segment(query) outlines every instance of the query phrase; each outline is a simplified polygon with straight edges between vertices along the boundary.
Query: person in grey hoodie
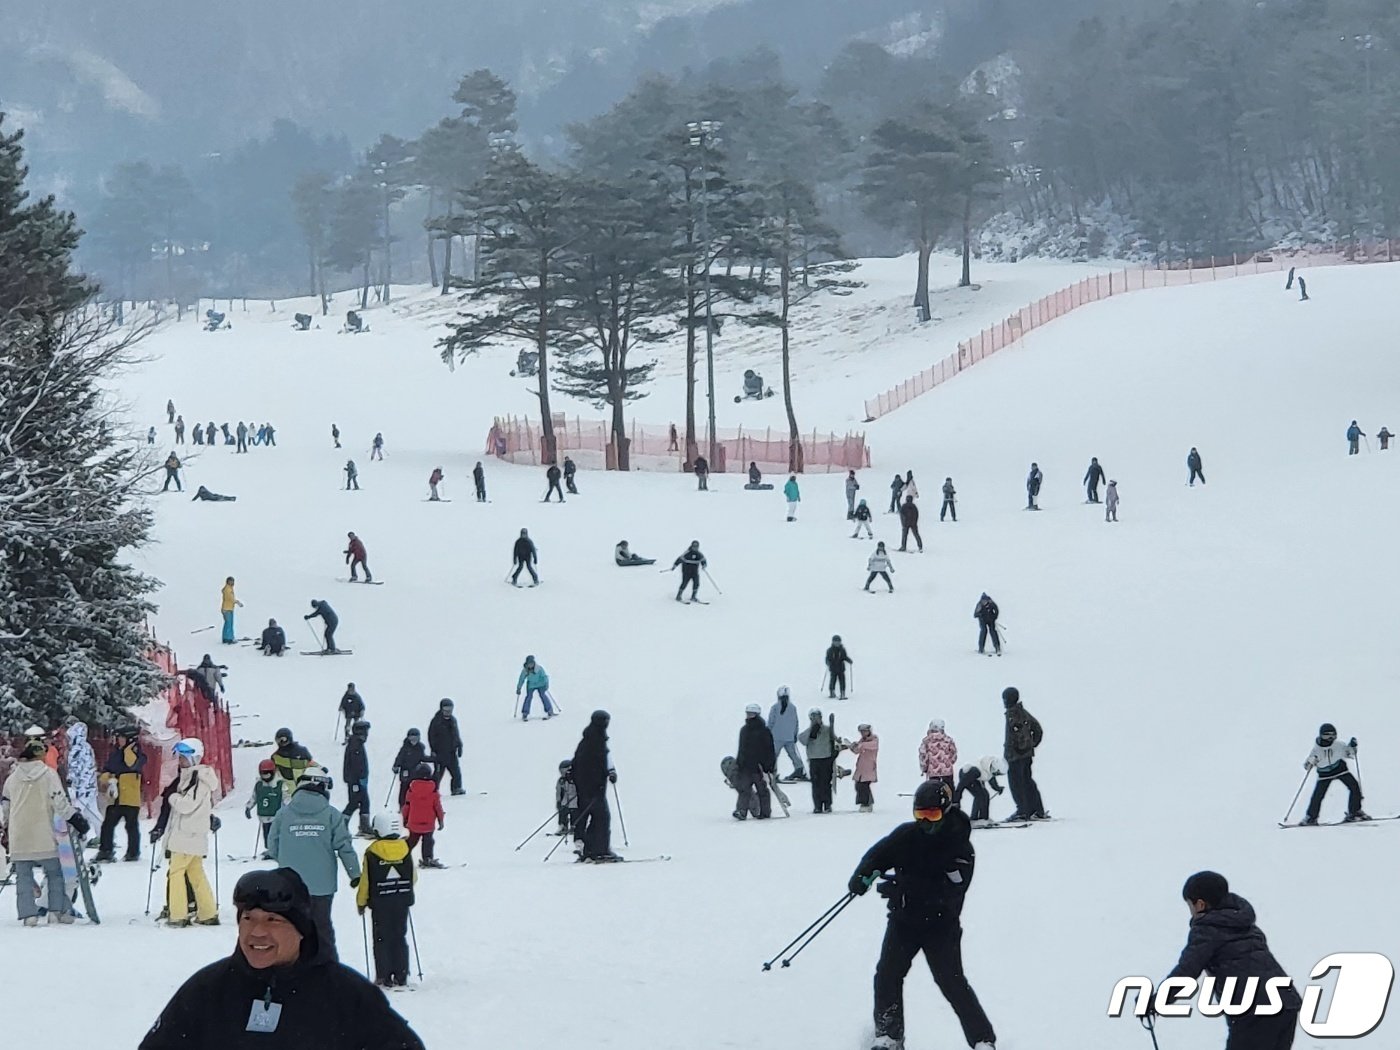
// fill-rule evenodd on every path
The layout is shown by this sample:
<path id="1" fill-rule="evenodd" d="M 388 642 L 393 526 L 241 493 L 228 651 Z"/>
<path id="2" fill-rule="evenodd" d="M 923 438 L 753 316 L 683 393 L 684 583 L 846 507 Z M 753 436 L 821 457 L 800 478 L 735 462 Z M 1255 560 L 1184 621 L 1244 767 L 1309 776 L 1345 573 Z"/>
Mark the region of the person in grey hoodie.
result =
<path id="1" fill-rule="evenodd" d="M 349 877 L 351 888 L 358 887 L 361 871 L 344 815 L 331 805 L 329 798 L 333 780 L 324 768 L 312 766 L 302 772 L 291 800 L 279 810 L 268 832 L 267 847 L 279 866 L 293 869 L 304 881 L 311 896 L 312 911 L 320 942 L 320 960 L 338 960 L 331 916 L 333 899 L 337 888 L 335 867 L 337 856 Z"/>
<path id="2" fill-rule="evenodd" d="M 845 493 L 848 507 L 847 514 L 847 520 L 853 520 L 855 516 L 856 493 L 860 490 L 860 486 L 854 470 L 850 470 L 845 481 Z"/>
<path id="3" fill-rule="evenodd" d="M 775 755 L 785 751 L 793 765 L 792 780 L 807 780 L 804 764 L 796 746 L 799 727 L 798 717 L 795 706 L 791 701 L 789 687 L 783 686 L 777 690 L 777 700 L 770 709 L 768 725 L 773 737 Z"/>

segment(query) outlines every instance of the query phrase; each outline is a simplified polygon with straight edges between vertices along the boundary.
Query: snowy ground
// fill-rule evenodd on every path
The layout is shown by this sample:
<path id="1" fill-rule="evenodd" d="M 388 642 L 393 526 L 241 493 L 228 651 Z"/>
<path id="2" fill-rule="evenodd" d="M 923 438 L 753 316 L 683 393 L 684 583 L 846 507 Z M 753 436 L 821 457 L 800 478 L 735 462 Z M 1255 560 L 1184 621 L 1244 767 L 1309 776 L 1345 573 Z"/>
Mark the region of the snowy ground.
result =
<path id="1" fill-rule="evenodd" d="M 1007 1050 L 1099 1050 L 1148 1044 L 1135 1022 L 1104 1016 L 1117 978 L 1168 971 L 1185 937 L 1184 876 L 1215 867 L 1255 904 L 1277 954 L 1296 977 L 1333 950 L 1396 951 L 1400 937 L 1392 888 L 1400 824 L 1286 832 L 1277 828 L 1320 720 L 1361 738 L 1367 807 L 1376 816 L 1400 811 L 1400 776 L 1389 748 L 1397 736 L 1393 535 L 1400 452 L 1346 458 L 1343 431 L 1354 416 L 1368 433 L 1400 424 L 1390 302 L 1399 270 L 1375 266 L 1310 273 L 1311 303 L 1298 304 L 1274 276 L 1122 297 L 1076 312 L 869 428 L 877 464 L 861 493 L 883 508 L 891 473 L 912 467 L 923 488 L 925 555 L 898 555 L 895 596 L 862 594 L 867 542 L 850 540 L 838 476 L 804 478 L 801 521 L 785 524 L 780 495 L 742 492 L 738 477 L 717 478 L 706 496 L 685 476 L 585 474 L 568 504 L 541 507 L 542 471 L 486 463 L 492 504 L 473 503 L 468 476 L 492 414 L 527 407 L 504 350 L 447 372 L 430 348 L 440 311 L 414 300 L 396 317 L 374 310 L 367 337 L 285 329 L 293 303 L 235 313 L 229 333 L 169 327 L 146 344 L 151 361 L 126 389 L 142 429 L 172 396 L 187 419 L 273 419 L 280 448 L 236 456 L 222 447 L 187 457 L 187 484 L 239 495 L 235 505 L 164 496 L 146 564 L 166 582 L 156 627 L 191 664 L 210 646 L 227 663 L 239 734 L 264 741 L 287 724 L 340 776 L 334 707 L 349 679 L 369 703 L 374 789 L 381 799 L 403 730 L 425 724 L 443 695 L 455 698 L 467 741 L 469 798 L 450 800 L 440 855 L 465 867 L 423 875 L 416 918 L 426 983 L 395 1001 L 432 1047 L 861 1047 L 869 1037 L 870 979 L 884 925 L 878 898 L 860 900 L 788 970 L 760 973 L 760 964 L 838 897 L 865 846 L 906 816 L 923 727 L 943 717 L 966 760 L 1001 749 L 1001 688 L 1014 683 L 1047 730 L 1035 772 L 1056 824 L 977 835 L 978 869 L 964 915 L 966 968 Z M 839 708 L 838 729 L 870 720 L 884 745 L 875 815 L 857 815 L 847 781 L 832 817 L 815 817 L 796 784 L 792 819 L 734 825 L 717 763 L 733 751 L 744 706 L 790 684 L 801 707 L 819 704 L 820 656 L 832 632 L 842 634 L 856 661 L 856 695 Z M 146 866 L 112 865 L 99 888 L 105 925 L 31 932 L 0 925 L 0 952 L 35 943 L 29 962 L 59 964 L 112 1045 L 133 1045 L 181 979 L 232 946 L 232 928 L 167 931 L 142 918 Z M 865 397 L 943 355 L 948 345 L 1024 302 L 1080 277 L 1073 267 L 984 267 L 987 300 L 939 328 L 911 332 L 903 268 L 883 262 L 859 313 L 831 307 L 831 334 L 799 362 L 804 424 L 842 429 Z M 553 839 L 512 848 L 551 811 L 554 771 L 597 706 L 608 708 L 630 849 L 614 816 L 614 845 L 631 857 L 673 855 L 669 863 L 594 868 L 540 859 Z M 296 644 L 312 640 L 297 619 L 321 596 L 338 608 L 348 659 L 271 659 L 188 632 L 215 622 L 224 576 L 237 576 L 242 635 L 277 617 Z M 674 604 L 675 577 L 613 567 L 611 547 L 621 537 L 665 565 L 698 537 L 724 594 L 707 607 Z M 962 1046 L 956 1022 L 921 969 L 907 983 L 910 1050 Z M 565 716 L 546 723 L 510 721 L 514 679 L 526 652 L 548 668 Z M 984 588 L 1000 602 L 1010 637 L 1003 660 L 976 657 L 972 605 Z M 1077 483 L 1093 454 L 1120 483 L 1122 524 L 1107 526 Z M 540 543 L 542 588 L 505 588 L 510 544 L 522 526 Z M 238 751 L 242 789 L 224 811 L 223 852 L 247 854 L 254 829 L 237 814 L 261 750 Z M 1197 1050 L 1222 1044 L 1221 1021 L 1163 1022 L 1162 1047 Z M 364 538 L 380 588 L 336 583 L 348 529 Z M 54 993 L 51 968 L 9 968 L 12 1002 Z M 344 960 L 364 962 L 351 896 L 339 894 L 336 915 Z M 680 400 L 671 368 L 638 418 L 664 422 Z M 960 523 L 938 525 L 936 488 L 949 473 L 958 484 Z M 1032 458 L 1046 472 L 1041 514 L 1024 513 L 1023 477 Z M 450 505 L 422 503 L 435 465 L 447 470 Z M 1184 457 L 1199 445 L 1209 486 L 1187 489 Z M 363 492 L 340 491 L 345 455 L 358 459 Z M 386 435 L 386 461 L 367 460 L 374 431 Z M 223 863 L 224 918 L 230 888 L 243 866 Z M 1394 1046 L 1394 1019 L 1364 1042 Z M 878 515 L 877 535 L 898 541 L 892 517 Z M 330 448 L 331 421 L 345 432 L 346 452 Z M 726 384 L 747 364 L 725 355 Z"/>

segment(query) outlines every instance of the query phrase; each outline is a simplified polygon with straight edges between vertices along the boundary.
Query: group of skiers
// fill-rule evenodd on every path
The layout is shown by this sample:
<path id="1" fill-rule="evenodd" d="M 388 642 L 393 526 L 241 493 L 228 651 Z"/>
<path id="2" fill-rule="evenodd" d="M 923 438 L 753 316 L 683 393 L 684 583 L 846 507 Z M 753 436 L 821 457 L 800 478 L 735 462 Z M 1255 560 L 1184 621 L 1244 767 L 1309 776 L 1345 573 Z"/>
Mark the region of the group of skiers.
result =
<path id="1" fill-rule="evenodd" d="M 235 577 L 228 576 L 221 589 L 220 610 L 222 623 L 221 644 L 232 645 L 248 640 L 238 638 L 235 621 L 236 610 L 244 605 L 237 597 Z M 344 652 L 336 648 L 335 633 L 339 625 L 339 616 L 327 601 L 313 598 L 310 602 L 312 611 L 302 618 L 307 621 L 321 619 L 323 631 L 323 655 Z M 281 656 L 286 652 L 287 642 L 285 630 L 274 618 L 269 620 L 256 642 L 256 647 L 265 655 Z M 372 583 L 364 545 L 354 532 L 349 532 L 347 548 L 344 552 L 346 563 L 351 566 L 351 580 L 357 580 L 357 570 L 363 567 L 367 583 Z M 223 675 L 211 676 L 210 668 L 215 668 L 220 672 L 228 670 L 225 665 L 215 665 L 207 653 L 197 669 L 203 681 L 199 682 L 211 700 L 216 698 L 222 686 Z"/>
<path id="2" fill-rule="evenodd" d="M 276 446 L 276 429 L 270 422 L 250 423 L 243 421 L 232 424 L 226 422 L 217 426 L 212 420 L 204 424 L 196 422 L 191 433 L 192 443 L 196 445 L 216 445 L 221 434 L 225 446 L 233 445 L 237 453 L 245 453 L 252 447 L 261 445 Z M 185 445 L 186 425 L 182 414 L 177 412 L 173 400 L 169 399 L 166 407 L 167 423 L 173 427 L 174 444 Z M 147 433 L 147 444 L 154 444 L 156 440 L 156 427 L 150 426 Z"/>
<path id="3" fill-rule="evenodd" d="M 1352 420 L 1346 432 L 1346 436 L 1348 444 L 1348 455 L 1359 455 L 1360 442 L 1368 436 L 1360 428 L 1356 420 Z M 1389 443 L 1396 436 L 1383 426 L 1376 436 L 1377 436 L 1381 451 L 1389 450 Z M 1369 442 L 1366 443 L 1369 451 Z"/>

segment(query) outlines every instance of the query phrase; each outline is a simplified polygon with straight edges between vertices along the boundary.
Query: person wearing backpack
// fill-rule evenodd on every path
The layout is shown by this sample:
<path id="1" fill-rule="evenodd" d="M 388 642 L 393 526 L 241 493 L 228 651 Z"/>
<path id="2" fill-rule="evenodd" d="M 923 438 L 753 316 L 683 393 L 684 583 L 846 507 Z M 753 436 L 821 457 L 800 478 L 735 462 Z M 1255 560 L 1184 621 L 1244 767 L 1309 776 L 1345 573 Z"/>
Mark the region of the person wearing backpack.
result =
<path id="1" fill-rule="evenodd" d="M 1005 731 L 1004 756 L 1007 762 L 1008 779 L 1016 810 L 1007 820 L 1049 819 L 1032 773 L 1032 764 L 1035 751 L 1043 739 L 1041 724 L 1021 705 L 1018 688 L 1008 686 L 1002 694 L 1005 711 Z"/>

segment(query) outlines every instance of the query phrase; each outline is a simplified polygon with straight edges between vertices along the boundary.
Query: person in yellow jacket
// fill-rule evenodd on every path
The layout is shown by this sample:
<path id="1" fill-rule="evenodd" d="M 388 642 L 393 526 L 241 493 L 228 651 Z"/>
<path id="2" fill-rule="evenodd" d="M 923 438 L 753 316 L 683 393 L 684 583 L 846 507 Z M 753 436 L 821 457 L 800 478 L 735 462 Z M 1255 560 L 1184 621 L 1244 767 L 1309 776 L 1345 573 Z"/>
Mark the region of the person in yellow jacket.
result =
<path id="1" fill-rule="evenodd" d="M 139 814 L 142 803 L 142 779 L 146 758 L 139 741 L 139 729 L 123 727 L 115 735 L 114 746 L 109 753 L 99 778 L 99 789 L 110 801 L 104 816 L 99 839 L 99 851 L 95 859 L 100 862 L 113 860 L 115 828 L 119 822 L 124 822 L 126 837 L 126 861 L 139 860 L 140 852 Z"/>
<path id="2" fill-rule="evenodd" d="M 221 640 L 223 644 L 233 644 L 237 641 L 234 629 L 234 611 L 236 607 L 241 607 L 243 603 L 237 600 L 235 594 L 235 582 L 234 577 L 230 576 L 226 580 L 221 592 L 221 609 L 223 625 Z"/>
<path id="3" fill-rule="evenodd" d="M 371 911 L 376 983 L 385 987 L 401 987 L 407 984 L 409 973 L 408 932 L 409 910 L 414 903 L 415 867 L 407 844 L 402 838 L 399 817 L 385 810 L 374 817 L 372 825 L 376 840 L 366 848 L 363 859 L 362 876 L 358 883 L 356 902 L 361 917 L 367 909 Z"/>
<path id="4" fill-rule="evenodd" d="M 203 858 L 207 856 L 212 814 L 219 783 L 217 772 L 202 763 L 203 743 L 196 738 L 181 739 L 174 749 L 179 762 L 178 776 L 174 789 L 169 795 L 170 816 L 165 846 L 170 858 L 168 873 L 168 925 L 175 927 L 189 926 L 188 896 L 184 887 L 187 879 L 195 897 L 196 907 L 195 923 L 201 925 L 219 925 L 217 902 L 203 867 Z M 160 835 L 160 829 L 152 831 L 153 840 Z"/>

